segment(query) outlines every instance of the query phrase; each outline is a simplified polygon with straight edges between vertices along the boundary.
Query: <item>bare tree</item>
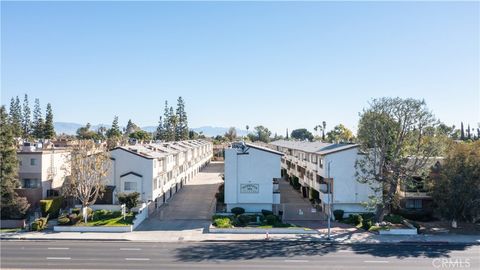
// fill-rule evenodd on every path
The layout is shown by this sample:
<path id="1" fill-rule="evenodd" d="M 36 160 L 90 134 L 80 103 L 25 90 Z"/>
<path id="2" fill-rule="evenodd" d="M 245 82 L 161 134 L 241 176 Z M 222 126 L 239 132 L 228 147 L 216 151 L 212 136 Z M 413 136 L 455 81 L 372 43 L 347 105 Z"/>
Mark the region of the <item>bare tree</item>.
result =
<path id="1" fill-rule="evenodd" d="M 93 141 L 83 140 L 78 143 L 72 150 L 69 164 L 70 165 L 64 168 L 69 176 L 64 183 L 62 190 L 62 194 L 66 196 L 71 196 L 79 200 L 82 204 L 82 208 L 85 208 L 95 203 L 96 200 L 102 195 L 111 165 L 110 158 L 105 148 L 101 146 L 97 146 Z M 87 216 L 83 215 L 86 223 Z"/>
<path id="2" fill-rule="evenodd" d="M 358 138 L 364 155 L 356 162 L 357 174 L 357 180 L 362 183 L 368 183 L 378 196 L 373 196 L 369 205 L 376 208 L 376 220 L 382 221 L 384 216 L 390 211 L 391 207 L 396 205 L 397 192 L 400 184 L 412 181 L 412 177 L 422 175 L 428 167 L 427 162 L 430 157 L 437 156 L 440 150 L 435 129 L 437 122 L 423 100 L 392 98 L 373 99 L 369 109 L 364 110 L 360 116 Z"/>

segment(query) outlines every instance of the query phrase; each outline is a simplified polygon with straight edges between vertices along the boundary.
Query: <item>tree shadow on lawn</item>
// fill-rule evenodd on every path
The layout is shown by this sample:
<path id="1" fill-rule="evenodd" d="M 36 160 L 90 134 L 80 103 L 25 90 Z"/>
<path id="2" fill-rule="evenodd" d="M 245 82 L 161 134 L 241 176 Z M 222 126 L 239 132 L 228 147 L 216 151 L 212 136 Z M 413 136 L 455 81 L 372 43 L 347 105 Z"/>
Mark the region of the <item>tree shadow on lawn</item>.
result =
<path id="1" fill-rule="evenodd" d="M 429 258 L 448 257 L 450 252 L 455 251 L 459 251 L 467 249 L 470 245 L 449 245 L 439 246 L 439 245 L 371 244 L 341 245 L 328 243 L 323 243 L 312 241 L 259 241 L 255 242 L 251 241 L 239 241 L 239 242 L 205 243 L 194 244 L 175 249 L 177 261 L 188 262 L 198 262 L 212 260 L 245 260 L 271 258 L 286 258 L 300 256 L 323 256 L 332 253 L 336 253 L 340 250 L 351 250 L 355 254 L 359 254 L 363 255 L 367 254 L 378 257 L 414 258 L 419 257 Z"/>

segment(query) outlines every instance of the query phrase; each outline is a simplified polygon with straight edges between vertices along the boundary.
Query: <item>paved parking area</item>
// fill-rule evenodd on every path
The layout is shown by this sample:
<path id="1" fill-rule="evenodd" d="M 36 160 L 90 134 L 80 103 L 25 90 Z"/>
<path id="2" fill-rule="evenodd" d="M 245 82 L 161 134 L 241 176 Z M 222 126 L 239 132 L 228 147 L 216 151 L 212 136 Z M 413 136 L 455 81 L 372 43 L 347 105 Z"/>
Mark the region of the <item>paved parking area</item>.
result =
<path id="1" fill-rule="evenodd" d="M 224 166 L 223 162 L 211 162 L 208 166 L 203 169 L 193 180 L 188 183 L 178 192 L 164 205 L 158 209 L 146 220 L 137 228 L 137 231 L 166 230 L 202 230 L 208 225 L 214 210 L 215 204 L 215 195 L 219 186 L 223 181 L 220 176 L 224 170 Z"/>

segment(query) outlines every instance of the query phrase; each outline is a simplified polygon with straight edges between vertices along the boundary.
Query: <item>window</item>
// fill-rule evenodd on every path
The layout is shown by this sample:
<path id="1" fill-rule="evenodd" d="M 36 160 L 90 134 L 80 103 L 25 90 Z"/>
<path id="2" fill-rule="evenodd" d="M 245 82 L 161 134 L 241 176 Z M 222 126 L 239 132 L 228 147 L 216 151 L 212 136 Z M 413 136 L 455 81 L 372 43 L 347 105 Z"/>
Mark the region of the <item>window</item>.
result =
<path id="1" fill-rule="evenodd" d="M 323 159 L 321 158 L 319 158 L 319 167 L 322 168 L 323 168 Z"/>
<path id="2" fill-rule="evenodd" d="M 31 158 L 30 160 L 30 164 L 31 166 L 35 166 L 36 164 L 36 159 L 35 158 Z"/>
<path id="3" fill-rule="evenodd" d="M 422 200 L 420 199 L 407 199 L 406 202 L 406 208 L 411 209 L 421 209 L 422 207 Z"/>
<path id="4" fill-rule="evenodd" d="M 40 187 L 40 183 L 39 179 L 31 179 L 25 178 L 27 179 L 23 179 L 22 183 L 22 187 L 25 188 L 38 188 Z"/>
<path id="5" fill-rule="evenodd" d="M 124 185 L 124 191 L 136 191 L 137 189 L 137 183 L 135 182 L 125 182 Z"/>

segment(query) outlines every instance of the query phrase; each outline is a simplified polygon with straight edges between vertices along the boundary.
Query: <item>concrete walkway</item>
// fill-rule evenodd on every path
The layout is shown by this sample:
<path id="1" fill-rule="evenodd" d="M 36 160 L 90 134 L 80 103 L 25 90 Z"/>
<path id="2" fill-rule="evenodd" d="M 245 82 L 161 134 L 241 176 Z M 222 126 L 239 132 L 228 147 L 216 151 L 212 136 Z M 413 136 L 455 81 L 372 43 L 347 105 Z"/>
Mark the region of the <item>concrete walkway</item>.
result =
<path id="1" fill-rule="evenodd" d="M 148 232 L 149 234 L 153 231 L 178 231 L 189 234 L 186 231 L 193 233 L 202 233 L 208 226 L 215 207 L 215 195 L 218 190 L 218 187 L 223 181 L 220 176 L 223 172 L 223 162 L 212 162 L 199 173 L 193 180 L 188 183 L 164 205 L 158 209 L 136 229 L 135 233 L 142 234 L 142 232 Z"/>

